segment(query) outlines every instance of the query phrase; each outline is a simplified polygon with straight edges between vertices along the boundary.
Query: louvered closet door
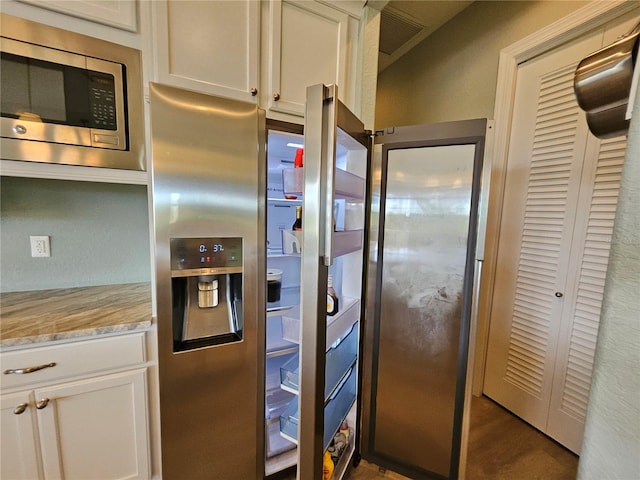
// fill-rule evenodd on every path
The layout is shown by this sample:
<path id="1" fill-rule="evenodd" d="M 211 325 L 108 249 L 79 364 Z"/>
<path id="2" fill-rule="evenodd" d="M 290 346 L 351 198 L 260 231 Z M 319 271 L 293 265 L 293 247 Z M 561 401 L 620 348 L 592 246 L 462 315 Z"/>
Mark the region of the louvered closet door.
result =
<path id="1" fill-rule="evenodd" d="M 614 214 L 620 163 L 624 155 L 624 143 L 614 141 L 603 143 L 602 154 L 598 154 L 600 143 L 588 131 L 583 113 L 577 105 L 573 91 L 573 75 L 578 61 L 602 46 L 603 32 L 597 32 L 524 64 L 519 68 L 501 224 L 485 377 L 484 393 L 575 452 L 580 452 L 600 308 L 612 224 L 607 217 Z"/>
<path id="2" fill-rule="evenodd" d="M 575 282 L 568 281 L 565 295 L 563 317 L 570 320 L 562 323 L 560 339 L 568 339 L 562 342 L 557 354 L 546 433 L 576 453 L 581 449 L 597 334 L 602 304 L 611 240 L 626 146 L 626 136 L 600 141 L 591 136 L 588 148 L 597 161 L 585 166 L 583 172 L 584 184 L 593 186 L 586 192 L 582 191 L 579 199 L 569 271 L 576 272 Z"/>

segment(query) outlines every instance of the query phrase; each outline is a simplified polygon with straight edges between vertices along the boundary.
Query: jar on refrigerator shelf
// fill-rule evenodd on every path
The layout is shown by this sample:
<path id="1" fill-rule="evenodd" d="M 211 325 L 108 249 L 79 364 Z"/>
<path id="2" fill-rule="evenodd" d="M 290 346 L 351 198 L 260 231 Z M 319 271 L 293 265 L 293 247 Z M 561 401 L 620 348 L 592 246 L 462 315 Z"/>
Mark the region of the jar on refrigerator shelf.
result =
<path id="1" fill-rule="evenodd" d="M 333 284 L 333 276 L 329 275 L 328 277 L 327 296 L 327 315 L 332 316 L 337 314 L 339 310 L 339 301 L 338 296 L 334 289 Z"/>

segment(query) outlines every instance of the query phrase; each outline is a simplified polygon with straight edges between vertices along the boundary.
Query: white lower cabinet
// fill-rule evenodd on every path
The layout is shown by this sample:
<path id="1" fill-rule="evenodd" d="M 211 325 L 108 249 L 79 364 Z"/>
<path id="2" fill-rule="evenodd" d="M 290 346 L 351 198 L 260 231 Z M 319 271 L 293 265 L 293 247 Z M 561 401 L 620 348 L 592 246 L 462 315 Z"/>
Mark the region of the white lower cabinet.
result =
<path id="1" fill-rule="evenodd" d="M 0 433 L 1 453 L 0 478 L 16 480 L 53 479 L 150 479 L 150 458 L 147 395 L 147 367 L 142 367 L 87 377 L 66 378 L 55 383 L 43 384 L 26 375 L 18 375 L 32 384 L 26 389 L 0 395 L 1 415 Z M 77 362 L 83 364 L 83 355 L 79 355 Z M 114 357 L 118 357 L 118 350 L 113 350 Z M 88 346 L 95 346 L 91 340 Z"/>
<path id="2" fill-rule="evenodd" d="M 26 391 L 13 394 L 0 396 L 0 477 L 10 479 L 32 479 L 43 478 L 39 460 L 39 445 L 36 433 L 36 421 L 31 392 Z"/>

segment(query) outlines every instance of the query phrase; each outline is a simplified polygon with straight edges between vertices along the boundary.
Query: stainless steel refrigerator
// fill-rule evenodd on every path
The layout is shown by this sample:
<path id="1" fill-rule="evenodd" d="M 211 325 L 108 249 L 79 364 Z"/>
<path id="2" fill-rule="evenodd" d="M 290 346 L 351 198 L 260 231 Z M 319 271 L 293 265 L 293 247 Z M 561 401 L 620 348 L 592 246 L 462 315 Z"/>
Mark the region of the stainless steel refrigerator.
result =
<path id="1" fill-rule="evenodd" d="M 296 466 L 298 479 L 322 479 L 324 467 L 333 469 L 333 478 L 342 478 L 349 467 L 363 458 L 414 478 L 457 478 L 464 452 L 465 399 L 470 398 L 467 377 L 476 259 L 482 162 L 487 121 L 480 120 L 421 127 L 402 127 L 372 134 L 338 99 L 337 86 L 316 85 L 308 88 L 304 127 L 269 121 L 256 105 L 150 84 L 154 220 L 155 225 L 162 458 L 163 478 L 258 479 Z M 327 287 L 329 276 L 337 294 L 338 312 L 327 316 Z M 302 230 L 293 229 L 297 207 L 302 207 Z M 296 152 L 303 149 L 303 166 L 293 164 Z"/>

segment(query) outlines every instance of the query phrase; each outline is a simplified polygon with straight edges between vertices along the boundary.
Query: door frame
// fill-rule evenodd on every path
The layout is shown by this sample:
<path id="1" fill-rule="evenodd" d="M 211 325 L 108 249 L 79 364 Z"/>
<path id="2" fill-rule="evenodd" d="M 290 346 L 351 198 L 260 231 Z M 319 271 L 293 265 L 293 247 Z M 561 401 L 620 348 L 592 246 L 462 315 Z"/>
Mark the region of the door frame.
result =
<path id="1" fill-rule="evenodd" d="M 495 127 L 492 145 L 487 146 L 493 150 L 490 157 L 491 165 L 491 173 L 484 257 L 478 311 L 472 392 L 476 396 L 482 395 L 484 381 L 489 329 L 496 269 L 498 245 L 508 161 L 509 143 L 518 69 L 518 65 L 574 39 L 636 8 L 638 3 L 621 0 L 609 2 L 594 1 L 544 28 L 500 50 L 494 114 Z"/>

